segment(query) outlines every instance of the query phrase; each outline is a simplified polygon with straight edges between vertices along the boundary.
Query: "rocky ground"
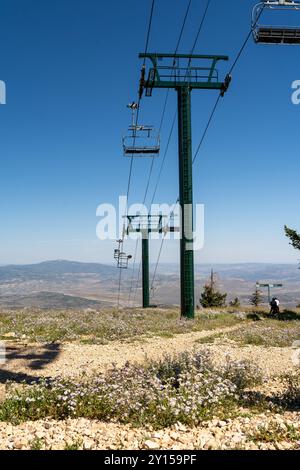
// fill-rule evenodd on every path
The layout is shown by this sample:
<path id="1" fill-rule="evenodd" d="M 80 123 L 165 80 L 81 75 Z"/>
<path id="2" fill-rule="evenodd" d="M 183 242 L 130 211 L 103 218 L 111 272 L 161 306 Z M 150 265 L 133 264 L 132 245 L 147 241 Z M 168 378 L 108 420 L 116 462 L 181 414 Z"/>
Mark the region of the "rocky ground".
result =
<path id="1" fill-rule="evenodd" d="M 0 422 L 0 449 L 23 450 L 51 449 L 55 450 L 64 449 L 84 449 L 88 450 L 97 449 L 108 450 L 141 449 L 156 450 L 161 449 L 184 450 L 197 450 L 236 449 L 253 450 L 257 449 L 264 450 L 281 450 L 300 449 L 300 441 L 292 441 L 283 437 L 280 441 L 266 442 L 253 440 L 254 432 L 261 432 L 261 428 L 275 427 L 285 431 L 290 425 L 300 431 L 300 418 L 293 413 L 275 414 L 266 413 L 251 417 L 241 417 L 222 421 L 217 419 L 204 423 L 199 427 L 188 429 L 180 424 L 161 431 L 154 431 L 150 429 L 134 429 L 127 425 L 122 425 L 79 419 L 60 421 L 49 420 L 25 423 L 17 426 Z"/>
<path id="2" fill-rule="evenodd" d="M 0 423 L 0 449 L 162 449 L 300 449 L 300 412 L 288 412 L 279 414 L 266 412 L 255 415 L 244 408 L 238 417 L 225 420 L 214 419 L 195 428 L 188 429 L 179 424 L 169 429 L 154 431 L 150 429 L 134 429 L 129 426 L 83 419 L 70 419 L 58 422 L 48 419 L 43 421 L 29 422 L 15 426 L 7 423 Z M 12 334 L 6 338 L 8 362 L 0 368 L 1 385 L 0 390 L 0 400 L 5 398 L 5 379 L 19 382 L 23 379 L 30 381 L 37 377 L 72 376 L 107 369 L 113 362 L 120 366 L 127 361 L 142 362 L 147 358 L 156 359 L 168 353 L 209 349 L 217 362 L 225 361 L 228 355 L 234 359 L 248 359 L 262 369 L 266 378 L 264 386 L 269 392 L 280 388 L 279 376 L 294 368 L 291 347 L 279 348 L 275 347 L 247 346 L 239 347 L 229 340 L 218 344 L 202 344 L 198 341 L 218 332 L 214 330 L 176 335 L 170 338 L 164 337 L 146 338 L 142 340 L 129 343 L 116 341 L 106 345 L 94 345 L 74 343 L 38 345 L 15 342 Z M 221 331 L 230 331 L 242 327 L 238 325 Z"/>

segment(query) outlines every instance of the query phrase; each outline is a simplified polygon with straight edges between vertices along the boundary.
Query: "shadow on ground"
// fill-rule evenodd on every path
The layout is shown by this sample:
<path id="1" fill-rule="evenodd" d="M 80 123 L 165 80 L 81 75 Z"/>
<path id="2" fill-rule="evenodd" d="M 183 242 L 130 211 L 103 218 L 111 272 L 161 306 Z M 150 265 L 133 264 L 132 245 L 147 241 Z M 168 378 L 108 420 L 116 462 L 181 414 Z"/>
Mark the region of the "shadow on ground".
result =
<path id="1" fill-rule="evenodd" d="M 279 316 L 279 320 L 296 320 L 300 321 L 300 314 L 297 313 L 293 311 L 288 310 L 284 310 Z"/>
<path id="2" fill-rule="evenodd" d="M 39 347 L 37 352 L 31 347 L 6 346 L 6 362 L 2 368 L 0 368 L 0 383 L 4 383 L 8 381 L 18 382 L 33 382 L 38 381 L 40 377 L 26 372 L 24 370 L 38 371 L 43 369 L 48 365 L 56 360 L 60 353 L 61 348 L 60 344 L 46 344 L 46 345 Z M 18 369 L 24 369 L 21 371 Z"/>
<path id="3" fill-rule="evenodd" d="M 298 396 L 291 396 L 287 391 L 282 394 L 277 394 L 270 396 L 261 392 L 255 391 L 248 391 L 243 394 L 243 398 L 245 405 L 251 407 L 258 407 L 262 409 L 262 410 L 269 409 L 273 412 L 278 408 L 278 411 L 282 410 L 286 411 L 295 412 L 300 412 L 300 404 Z"/>
<path id="4" fill-rule="evenodd" d="M 293 321 L 297 320 L 300 321 L 300 314 L 294 311 L 285 309 L 286 310 L 284 310 L 278 314 L 274 315 L 261 311 L 258 310 L 257 312 L 249 313 L 246 317 L 253 320 L 260 320 L 261 318 L 273 320 L 276 319 L 282 321 Z"/>

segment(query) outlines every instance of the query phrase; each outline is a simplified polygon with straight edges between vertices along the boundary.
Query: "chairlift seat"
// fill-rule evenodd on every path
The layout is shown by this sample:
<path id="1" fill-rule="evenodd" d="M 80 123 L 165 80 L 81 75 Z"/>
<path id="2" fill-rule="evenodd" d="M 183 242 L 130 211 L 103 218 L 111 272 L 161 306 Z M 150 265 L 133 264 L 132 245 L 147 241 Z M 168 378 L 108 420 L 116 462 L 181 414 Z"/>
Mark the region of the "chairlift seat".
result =
<path id="1" fill-rule="evenodd" d="M 158 155 L 160 151 L 160 147 L 159 146 L 151 147 L 128 147 L 124 146 L 124 154 L 127 155 L 149 155 L 153 154 L 154 155 Z"/>
<path id="2" fill-rule="evenodd" d="M 260 27 L 256 29 L 255 39 L 257 43 L 268 44 L 300 44 L 300 28 L 291 28 L 269 27 Z"/>
<path id="3" fill-rule="evenodd" d="M 159 136 L 144 136 L 134 134 L 136 135 L 128 136 L 123 138 L 123 150 L 124 156 L 151 157 L 155 157 L 159 155 L 160 151 L 160 141 Z"/>

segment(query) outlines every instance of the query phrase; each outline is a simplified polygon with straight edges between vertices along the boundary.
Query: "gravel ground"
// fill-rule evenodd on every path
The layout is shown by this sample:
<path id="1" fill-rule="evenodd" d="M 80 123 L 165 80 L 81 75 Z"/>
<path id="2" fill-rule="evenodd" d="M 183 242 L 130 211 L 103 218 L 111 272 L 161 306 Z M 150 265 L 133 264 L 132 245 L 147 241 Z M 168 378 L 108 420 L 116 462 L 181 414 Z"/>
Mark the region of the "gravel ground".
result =
<path id="1" fill-rule="evenodd" d="M 7 344 L 8 361 L 0 370 L 0 381 L 4 377 L 17 380 L 18 376 L 31 377 L 60 376 L 69 377 L 82 374 L 91 374 L 96 371 L 108 369 L 113 362 L 118 366 L 124 365 L 126 361 L 143 363 L 146 359 L 157 359 L 166 354 L 172 354 L 203 349 L 209 349 L 218 362 L 224 361 L 228 355 L 237 360 L 248 359 L 262 369 L 267 376 L 281 374 L 292 368 L 292 362 L 291 358 L 292 348 L 271 348 L 252 346 L 239 347 L 228 341 L 222 344 L 203 344 L 197 343 L 198 340 L 222 332 L 229 332 L 242 327 L 236 326 L 229 328 L 176 335 L 170 338 L 161 337 L 145 338 L 141 341 L 128 343 L 115 341 L 105 345 L 87 345 L 75 343 L 40 345 L 24 345 L 12 342 Z"/>
<path id="2" fill-rule="evenodd" d="M 256 449 L 271 450 L 298 449 L 300 445 L 300 440 L 288 441 L 283 439 L 278 442 L 251 441 L 250 434 L 260 429 L 260 427 L 276 423 L 283 430 L 292 425 L 300 431 L 300 417 L 290 413 L 286 413 L 282 415 L 275 415 L 261 414 L 251 418 L 247 417 L 242 417 L 231 420 L 221 421 L 216 419 L 205 423 L 200 427 L 189 429 L 180 424 L 162 431 L 154 431 L 150 429 L 135 429 L 128 426 L 81 419 L 61 421 L 48 420 L 24 423 L 18 426 L 14 426 L 4 423 L 0 423 L 0 449 L 22 450 L 35 449 L 37 445 L 43 449 L 49 449 L 57 450 L 72 446 L 81 449 L 104 449 L 108 450 L 119 449 L 147 449 L 154 450 L 158 449 L 187 450 L 239 449 L 252 450 Z"/>
<path id="3" fill-rule="evenodd" d="M 74 343 L 50 344 L 22 344 L 7 340 L 7 363 L 0 369 L 0 380 L 2 375 L 17 374 L 35 377 L 44 376 L 62 376 L 67 377 L 79 375 L 83 372 L 91 374 L 95 371 L 104 370 L 110 367 L 112 362 L 120 366 L 124 365 L 126 361 L 135 362 L 144 362 L 146 358 L 157 359 L 165 353 L 175 353 L 194 349 L 198 340 L 219 332 L 231 332 L 239 327 L 233 327 L 211 331 L 204 331 L 177 335 L 170 338 L 163 337 L 143 338 L 139 341 L 131 342 L 114 341 L 105 345 Z"/>

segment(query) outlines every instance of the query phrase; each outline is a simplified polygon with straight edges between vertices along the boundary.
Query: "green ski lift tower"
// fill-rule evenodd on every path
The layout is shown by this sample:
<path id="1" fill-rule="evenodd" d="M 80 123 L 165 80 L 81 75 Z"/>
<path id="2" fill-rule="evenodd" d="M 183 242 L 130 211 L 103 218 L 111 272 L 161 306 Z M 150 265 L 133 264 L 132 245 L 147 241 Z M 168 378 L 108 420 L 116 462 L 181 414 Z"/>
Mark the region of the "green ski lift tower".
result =
<path id="1" fill-rule="evenodd" d="M 142 66 L 139 94 L 140 100 L 145 90 L 146 96 L 152 96 L 153 88 L 175 89 L 178 97 L 178 137 L 179 159 L 179 202 L 181 207 L 180 228 L 181 233 L 180 248 L 181 317 L 194 318 L 194 262 L 193 239 L 193 194 L 192 171 L 192 141 L 191 118 L 191 90 L 219 90 L 223 97 L 229 86 L 231 78 L 228 74 L 224 81 L 220 81 L 218 71 L 216 67 L 219 61 L 227 61 L 229 56 L 217 55 L 202 55 L 155 53 L 140 53 L 138 58 L 151 60 L 152 65 L 146 79 L 146 66 Z"/>
<path id="2" fill-rule="evenodd" d="M 149 271 L 149 235 L 154 232 L 159 233 L 163 233 L 163 225 L 162 223 L 163 219 L 163 215 L 127 215 L 127 227 L 126 231 L 128 236 L 131 233 L 140 233 L 142 237 L 142 282 L 143 308 L 150 308 L 150 294 Z"/>

